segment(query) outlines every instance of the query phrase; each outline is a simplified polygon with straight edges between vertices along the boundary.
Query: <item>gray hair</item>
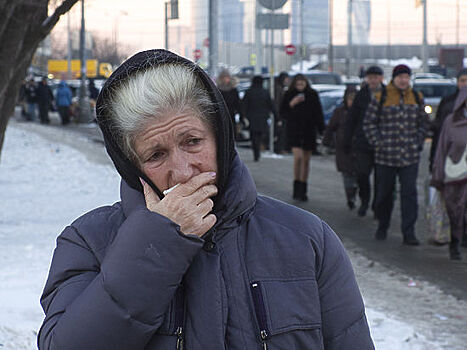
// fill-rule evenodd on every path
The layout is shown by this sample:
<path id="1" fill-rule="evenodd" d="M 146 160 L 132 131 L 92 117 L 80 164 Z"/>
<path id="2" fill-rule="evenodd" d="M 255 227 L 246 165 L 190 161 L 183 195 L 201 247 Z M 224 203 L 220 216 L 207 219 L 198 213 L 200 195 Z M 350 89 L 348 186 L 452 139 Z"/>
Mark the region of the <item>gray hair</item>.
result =
<path id="1" fill-rule="evenodd" d="M 160 65 L 135 73 L 113 91 L 109 105 L 114 127 L 114 131 L 118 141 L 125 155 L 132 161 L 139 165 L 139 158 L 134 149 L 134 143 L 139 134 L 154 120 L 171 113 L 180 114 L 190 112 L 205 122 L 215 134 L 214 103 L 210 98 L 207 90 L 191 68 L 181 64 L 170 64 Z"/>

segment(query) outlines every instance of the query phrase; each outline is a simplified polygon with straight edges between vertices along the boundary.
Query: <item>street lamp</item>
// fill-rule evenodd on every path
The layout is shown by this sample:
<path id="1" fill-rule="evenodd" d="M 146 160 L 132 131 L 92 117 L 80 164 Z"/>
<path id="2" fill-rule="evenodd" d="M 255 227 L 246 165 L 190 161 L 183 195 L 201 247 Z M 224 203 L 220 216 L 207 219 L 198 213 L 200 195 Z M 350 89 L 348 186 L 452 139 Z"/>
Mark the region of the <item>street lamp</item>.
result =
<path id="1" fill-rule="evenodd" d="M 80 41 L 80 48 L 81 70 L 81 80 L 79 92 L 79 121 L 82 123 L 87 123 L 91 121 L 91 112 L 90 108 L 89 99 L 87 95 L 86 82 L 86 77 L 87 69 L 86 65 L 87 61 L 86 55 L 85 34 L 85 25 L 84 4 L 84 0 L 81 0 L 81 18 Z"/>

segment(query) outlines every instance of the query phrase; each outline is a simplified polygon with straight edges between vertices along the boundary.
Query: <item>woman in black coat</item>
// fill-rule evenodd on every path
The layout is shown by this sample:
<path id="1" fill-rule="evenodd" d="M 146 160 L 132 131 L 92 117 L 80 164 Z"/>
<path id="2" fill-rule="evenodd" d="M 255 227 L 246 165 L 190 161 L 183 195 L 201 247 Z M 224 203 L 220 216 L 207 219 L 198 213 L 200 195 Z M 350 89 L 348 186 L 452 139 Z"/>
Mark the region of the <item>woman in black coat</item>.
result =
<path id="1" fill-rule="evenodd" d="M 303 201 L 307 201 L 307 181 L 309 170 L 309 162 L 312 151 L 316 149 L 316 140 L 317 132 L 322 134 L 324 130 L 324 118 L 320 101 L 317 92 L 311 88 L 306 78 L 301 74 L 297 74 L 293 79 L 290 86 L 283 99 L 280 112 L 287 119 L 287 137 L 294 156 L 294 183 L 293 198 Z"/>
<path id="2" fill-rule="evenodd" d="M 263 88 L 263 78 L 260 76 L 254 76 L 252 80 L 252 85 L 246 92 L 242 102 L 244 110 L 244 113 L 249 122 L 250 135 L 254 157 L 254 161 L 258 161 L 260 157 L 260 151 L 262 142 L 269 129 L 269 127 L 267 122 L 270 116 L 270 112 L 276 115 L 275 109 L 270 96 L 267 90 Z"/>

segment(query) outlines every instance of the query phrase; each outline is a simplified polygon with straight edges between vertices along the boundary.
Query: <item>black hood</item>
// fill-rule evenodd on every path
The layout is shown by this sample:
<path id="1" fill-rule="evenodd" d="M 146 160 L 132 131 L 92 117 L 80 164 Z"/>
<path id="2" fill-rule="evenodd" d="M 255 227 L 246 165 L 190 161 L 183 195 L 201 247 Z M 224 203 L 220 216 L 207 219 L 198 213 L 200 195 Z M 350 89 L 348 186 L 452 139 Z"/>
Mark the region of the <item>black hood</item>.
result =
<path id="1" fill-rule="evenodd" d="M 233 131 L 230 118 L 224 101 L 221 94 L 209 76 L 198 66 L 192 62 L 169 51 L 157 49 L 137 53 L 122 64 L 109 78 L 104 85 L 98 97 L 96 105 L 96 111 L 98 124 L 103 133 L 106 149 L 118 172 L 130 187 L 141 192 L 142 188 L 139 177 L 143 178 L 162 199 L 163 194 L 124 154 L 117 142 L 113 130 L 112 117 L 108 108 L 110 97 L 117 87 L 135 73 L 161 64 L 174 63 L 185 65 L 194 71 L 208 91 L 210 97 L 214 103 L 216 125 L 217 159 L 218 170 L 217 174 L 218 196 L 224 193 L 229 174 L 230 166 L 235 155 Z"/>

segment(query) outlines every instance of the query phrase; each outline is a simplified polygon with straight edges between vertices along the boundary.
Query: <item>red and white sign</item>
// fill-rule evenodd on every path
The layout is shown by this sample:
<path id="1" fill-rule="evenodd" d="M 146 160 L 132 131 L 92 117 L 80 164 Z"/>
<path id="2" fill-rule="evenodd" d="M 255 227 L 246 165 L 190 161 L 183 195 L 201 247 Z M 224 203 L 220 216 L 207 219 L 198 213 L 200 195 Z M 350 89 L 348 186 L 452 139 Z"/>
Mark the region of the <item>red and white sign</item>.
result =
<path id="1" fill-rule="evenodd" d="M 295 54 L 297 50 L 295 46 L 292 44 L 290 44 L 285 46 L 285 51 L 287 55 L 293 55 Z"/>
<path id="2" fill-rule="evenodd" d="M 196 61 L 200 59 L 202 56 L 202 51 L 199 49 L 195 49 L 193 52 L 194 58 Z"/>

